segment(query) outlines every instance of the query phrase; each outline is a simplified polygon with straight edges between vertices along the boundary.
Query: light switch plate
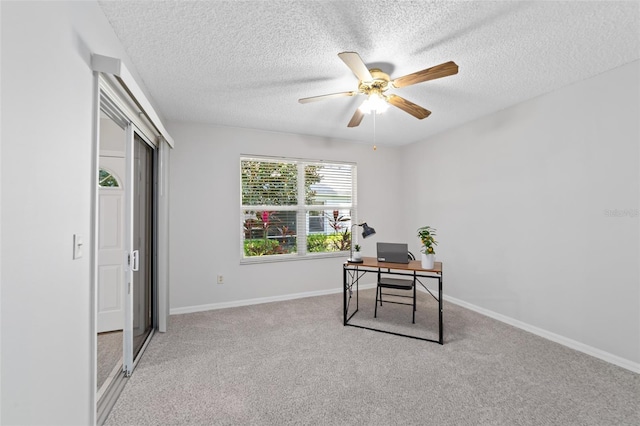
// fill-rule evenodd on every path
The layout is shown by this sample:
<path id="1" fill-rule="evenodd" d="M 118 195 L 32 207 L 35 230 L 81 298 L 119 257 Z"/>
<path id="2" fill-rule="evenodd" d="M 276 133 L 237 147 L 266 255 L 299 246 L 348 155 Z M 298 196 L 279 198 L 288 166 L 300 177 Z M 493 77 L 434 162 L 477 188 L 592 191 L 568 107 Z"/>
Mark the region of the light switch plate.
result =
<path id="1" fill-rule="evenodd" d="M 83 238 L 81 234 L 74 234 L 73 237 L 73 259 L 77 259 L 81 258 L 83 253 L 82 250 L 83 242 Z"/>

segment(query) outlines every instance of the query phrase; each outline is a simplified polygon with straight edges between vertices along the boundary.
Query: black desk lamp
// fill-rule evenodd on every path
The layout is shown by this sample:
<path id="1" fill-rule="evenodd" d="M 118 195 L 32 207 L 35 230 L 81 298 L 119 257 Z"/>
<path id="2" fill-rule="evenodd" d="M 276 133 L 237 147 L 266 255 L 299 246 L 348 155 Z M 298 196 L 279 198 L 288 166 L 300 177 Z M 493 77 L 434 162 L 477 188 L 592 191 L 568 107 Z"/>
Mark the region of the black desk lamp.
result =
<path id="1" fill-rule="evenodd" d="M 364 261 L 361 259 L 357 260 L 353 259 L 353 249 L 354 245 L 353 232 L 353 228 L 357 226 L 363 226 L 362 237 L 366 238 L 376 233 L 375 229 L 366 224 L 368 223 L 364 222 L 360 224 L 355 224 L 351 226 L 351 233 L 352 237 L 351 246 L 350 257 L 347 262 L 354 263 L 361 263 Z"/>

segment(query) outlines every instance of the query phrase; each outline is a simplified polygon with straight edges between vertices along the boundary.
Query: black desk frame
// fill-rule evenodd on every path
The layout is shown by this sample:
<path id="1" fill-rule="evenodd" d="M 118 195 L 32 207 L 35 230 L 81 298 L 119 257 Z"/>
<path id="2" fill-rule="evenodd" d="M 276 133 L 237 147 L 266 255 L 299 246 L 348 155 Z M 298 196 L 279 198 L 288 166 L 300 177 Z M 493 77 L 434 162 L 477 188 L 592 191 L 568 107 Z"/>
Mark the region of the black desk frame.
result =
<path id="1" fill-rule="evenodd" d="M 374 331 L 426 341 L 434 342 L 443 345 L 443 312 L 442 289 L 443 283 L 442 264 L 438 262 L 439 269 L 429 270 L 409 265 L 379 262 L 374 258 L 363 258 L 363 263 L 357 263 L 345 262 L 343 265 L 343 325 L 355 327 Z M 349 323 L 352 317 L 358 312 L 359 304 L 359 281 L 365 275 L 372 272 L 376 274 L 380 272 L 384 273 L 409 277 L 414 279 L 414 286 L 418 283 L 438 302 L 439 324 L 439 340 L 431 339 L 374 328 Z M 438 298 L 420 281 L 420 278 L 426 279 L 429 278 L 438 280 Z M 348 316 L 349 307 L 354 293 L 355 286 L 355 310 L 352 314 Z M 412 264 L 419 264 L 419 261 L 413 261 Z"/>

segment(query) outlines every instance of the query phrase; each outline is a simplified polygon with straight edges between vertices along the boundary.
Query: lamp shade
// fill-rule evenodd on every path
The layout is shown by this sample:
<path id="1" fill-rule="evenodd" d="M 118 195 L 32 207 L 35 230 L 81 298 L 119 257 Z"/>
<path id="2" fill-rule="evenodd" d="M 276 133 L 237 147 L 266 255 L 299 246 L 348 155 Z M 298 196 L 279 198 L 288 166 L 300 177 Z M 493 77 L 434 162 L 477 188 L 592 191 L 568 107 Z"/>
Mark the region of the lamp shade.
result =
<path id="1" fill-rule="evenodd" d="M 367 223 L 362 223 L 361 225 L 363 228 L 362 234 L 363 238 L 366 238 L 376 233 L 375 229 L 367 225 Z"/>
<path id="2" fill-rule="evenodd" d="M 389 105 L 383 96 L 378 93 L 372 93 L 361 105 L 359 108 L 361 112 L 368 114 L 373 113 L 380 114 L 384 112 L 388 109 Z"/>
<path id="3" fill-rule="evenodd" d="M 354 224 L 351 226 L 352 236 L 353 234 L 353 228 L 357 226 L 363 227 L 362 235 L 364 239 L 376 233 L 375 229 L 366 224 L 368 223 L 364 222 L 360 224 Z M 352 243 L 350 249 L 351 255 L 348 261 L 351 263 L 363 263 L 362 258 L 358 256 L 358 259 L 354 258 L 353 254 L 353 250 L 354 246 Z"/>

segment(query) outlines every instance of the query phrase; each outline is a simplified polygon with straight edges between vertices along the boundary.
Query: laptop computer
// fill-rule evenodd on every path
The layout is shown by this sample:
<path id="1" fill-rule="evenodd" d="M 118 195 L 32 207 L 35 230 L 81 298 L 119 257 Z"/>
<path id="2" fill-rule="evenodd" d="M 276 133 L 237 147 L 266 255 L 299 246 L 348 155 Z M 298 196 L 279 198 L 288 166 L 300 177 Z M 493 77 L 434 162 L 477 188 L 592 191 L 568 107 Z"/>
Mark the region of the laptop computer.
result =
<path id="1" fill-rule="evenodd" d="M 377 242 L 377 260 L 381 262 L 399 263 L 403 263 L 405 264 L 409 263 L 408 250 L 408 244 L 404 243 L 393 243 Z"/>

